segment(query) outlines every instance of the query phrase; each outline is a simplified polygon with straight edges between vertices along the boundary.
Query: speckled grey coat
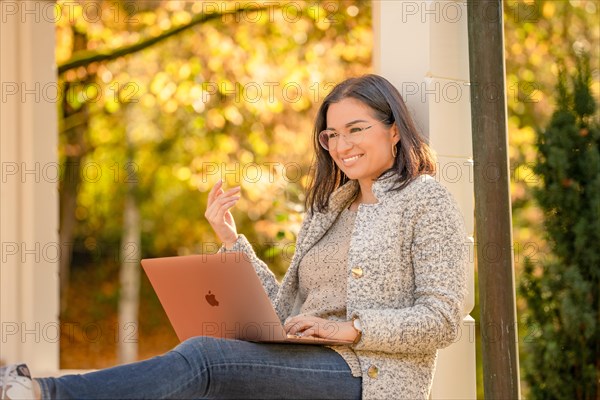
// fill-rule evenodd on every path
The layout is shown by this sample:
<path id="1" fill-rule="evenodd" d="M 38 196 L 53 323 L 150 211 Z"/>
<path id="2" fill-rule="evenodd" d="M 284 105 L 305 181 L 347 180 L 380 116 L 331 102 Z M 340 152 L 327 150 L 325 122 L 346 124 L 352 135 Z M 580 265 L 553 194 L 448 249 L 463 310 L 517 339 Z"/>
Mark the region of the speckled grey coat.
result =
<path id="1" fill-rule="evenodd" d="M 456 339 L 466 293 L 466 248 L 467 239 L 461 214 L 451 194 L 431 176 L 422 175 L 400 191 L 386 191 L 393 183 L 389 178 L 374 182 L 372 189 L 378 202 L 374 204 L 360 204 L 356 218 L 349 249 L 347 271 L 347 319 L 359 316 L 363 331 L 362 339 L 353 347 L 360 361 L 362 373 L 362 394 L 364 399 L 428 399 L 434 372 L 437 350 L 450 344 Z M 298 268 L 300 259 L 322 237 L 357 190 L 357 181 L 350 181 L 331 194 L 329 212 L 307 214 L 297 238 L 296 250 L 286 274 L 280 285 L 265 264 L 256 255 L 247 239 L 241 234 L 231 251 L 242 251 L 249 257 L 264 285 L 282 322 L 298 310 Z M 363 274 L 359 277 L 351 270 L 358 267 Z"/>

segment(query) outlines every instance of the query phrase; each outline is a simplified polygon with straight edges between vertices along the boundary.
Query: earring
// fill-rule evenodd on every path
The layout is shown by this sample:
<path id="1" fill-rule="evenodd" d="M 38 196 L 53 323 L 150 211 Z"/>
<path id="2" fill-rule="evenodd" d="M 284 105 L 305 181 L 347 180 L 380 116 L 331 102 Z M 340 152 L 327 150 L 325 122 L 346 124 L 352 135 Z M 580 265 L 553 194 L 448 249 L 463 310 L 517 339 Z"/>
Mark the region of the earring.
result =
<path id="1" fill-rule="evenodd" d="M 395 144 L 393 145 L 392 146 L 392 155 L 394 159 L 396 158 L 397 154 L 397 149 Z"/>

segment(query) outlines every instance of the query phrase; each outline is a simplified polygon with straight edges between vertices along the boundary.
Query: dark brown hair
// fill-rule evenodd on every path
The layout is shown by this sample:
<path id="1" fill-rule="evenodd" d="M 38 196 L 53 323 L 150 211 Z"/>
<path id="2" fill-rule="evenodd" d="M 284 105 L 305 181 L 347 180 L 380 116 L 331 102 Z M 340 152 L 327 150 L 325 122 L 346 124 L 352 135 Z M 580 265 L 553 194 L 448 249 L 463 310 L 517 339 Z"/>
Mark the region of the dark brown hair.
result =
<path id="1" fill-rule="evenodd" d="M 391 190 L 400 190 L 422 174 L 434 175 L 436 169 L 434 156 L 429 146 L 420 135 L 398 90 L 386 79 L 377 75 L 370 74 L 361 77 L 348 79 L 338 84 L 325 98 L 318 111 L 315 121 L 313 135 L 313 142 L 316 158 L 313 163 L 310 183 L 305 202 L 306 209 L 322 212 L 327 210 L 330 196 L 334 190 L 346 183 L 349 179 L 337 166 L 328 151 L 320 146 L 318 138 L 319 133 L 327 127 L 326 116 L 330 105 L 347 98 L 353 98 L 366 105 L 373 112 L 373 117 L 380 121 L 389 128 L 395 123 L 401 139 L 396 145 L 398 151 L 393 166 L 382 174 L 378 179 L 387 174 L 396 174 L 396 183 Z"/>

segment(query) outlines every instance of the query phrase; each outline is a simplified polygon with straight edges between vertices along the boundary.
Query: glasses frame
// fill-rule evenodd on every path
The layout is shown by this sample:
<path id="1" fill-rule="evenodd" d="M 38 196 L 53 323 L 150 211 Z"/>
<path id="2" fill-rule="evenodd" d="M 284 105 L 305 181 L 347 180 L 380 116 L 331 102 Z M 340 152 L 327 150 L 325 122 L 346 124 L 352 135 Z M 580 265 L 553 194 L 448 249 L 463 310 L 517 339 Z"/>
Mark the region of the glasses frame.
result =
<path id="1" fill-rule="evenodd" d="M 319 143 L 326 151 L 330 151 L 329 143 L 330 137 L 327 137 L 327 144 L 324 143 L 323 135 L 327 132 L 332 132 L 337 134 L 337 138 L 342 137 L 347 143 L 352 144 L 358 144 L 364 137 L 365 131 L 373 127 L 376 124 L 372 124 L 368 126 L 361 129 L 357 132 L 347 132 L 341 133 L 336 131 L 332 129 L 326 129 L 319 132 L 318 139 Z M 357 127 L 353 127 L 349 129 L 355 128 L 359 128 Z M 353 134 L 356 137 L 352 138 Z"/>

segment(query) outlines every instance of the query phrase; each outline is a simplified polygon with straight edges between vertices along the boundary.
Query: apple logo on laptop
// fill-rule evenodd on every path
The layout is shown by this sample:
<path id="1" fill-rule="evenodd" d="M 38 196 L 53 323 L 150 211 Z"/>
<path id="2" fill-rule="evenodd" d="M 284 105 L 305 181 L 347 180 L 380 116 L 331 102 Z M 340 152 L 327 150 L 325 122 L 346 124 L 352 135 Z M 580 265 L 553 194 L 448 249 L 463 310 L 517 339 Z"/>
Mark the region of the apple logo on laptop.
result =
<path id="1" fill-rule="evenodd" d="M 219 304 L 219 303 L 216 299 L 215 295 L 210 292 L 212 291 L 209 291 L 207 295 L 205 297 L 208 303 L 212 306 L 218 306 Z"/>

